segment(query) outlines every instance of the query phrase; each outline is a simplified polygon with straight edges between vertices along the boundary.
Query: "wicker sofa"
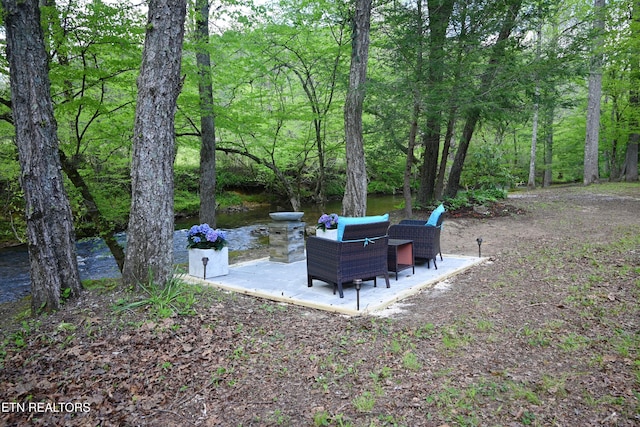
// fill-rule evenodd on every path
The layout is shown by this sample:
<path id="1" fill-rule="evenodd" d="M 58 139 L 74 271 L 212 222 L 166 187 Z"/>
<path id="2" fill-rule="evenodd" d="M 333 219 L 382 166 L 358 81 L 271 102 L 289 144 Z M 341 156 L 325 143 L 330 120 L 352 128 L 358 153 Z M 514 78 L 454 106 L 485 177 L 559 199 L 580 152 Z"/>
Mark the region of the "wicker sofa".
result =
<path id="1" fill-rule="evenodd" d="M 442 256 L 440 244 L 440 238 L 443 219 L 444 214 L 440 214 L 436 221 L 436 225 L 427 225 L 424 220 L 402 220 L 399 224 L 391 225 L 388 231 L 389 238 L 396 239 L 404 239 L 413 241 L 414 258 L 419 259 L 426 260 L 428 268 L 432 259 L 434 266 L 437 270 L 436 257 L 439 253 L 442 262 Z"/>
<path id="2" fill-rule="evenodd" d="M 388 220 L 366 224 L 355 224 L 345 226 L 341 241 L 336 241 L 313 236 L 308 238 L 306 245 L 307 275 L 309 288 L 313 285 L 313 280 L 317 279 L 334 285 L 334 295 L 338 289 L 340 298 L 344 298 L 343 289 L 343 284 L 353 282 L 356 278 L 364 281 L 373 280 L 376 287 L 377 283 L 377 276 L 384 276 L 387 288 L 390 287 L 387 265 L 388 230 L 389 226 Z"/>

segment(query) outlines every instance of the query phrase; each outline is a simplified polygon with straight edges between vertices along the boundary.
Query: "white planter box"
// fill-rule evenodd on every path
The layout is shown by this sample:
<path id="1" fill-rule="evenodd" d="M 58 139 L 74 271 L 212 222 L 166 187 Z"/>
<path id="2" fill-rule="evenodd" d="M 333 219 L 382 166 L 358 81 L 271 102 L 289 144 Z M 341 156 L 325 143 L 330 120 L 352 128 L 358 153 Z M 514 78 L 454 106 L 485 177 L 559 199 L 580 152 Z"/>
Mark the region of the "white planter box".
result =
<path id="1" fill-rule="evenodd" d="M 319 237 L 332 240 L 337 240 L 337 229 L 331 229 L 327 230 L 317 229 L 316 232 L 316 236 Z"/>
<path id="2" fill-rule="evenodd" d="M 189 275 L 204 279 L 225 275 L 227 275 L 229 271 L 228 254 L 228 248 L 226 246 L 220 250 L 208 249 L 189 249 Z M 208 258 L 206 269 L 206 277 L 205 274 L 205 267 L 203 263 L 203 258 Z"/>

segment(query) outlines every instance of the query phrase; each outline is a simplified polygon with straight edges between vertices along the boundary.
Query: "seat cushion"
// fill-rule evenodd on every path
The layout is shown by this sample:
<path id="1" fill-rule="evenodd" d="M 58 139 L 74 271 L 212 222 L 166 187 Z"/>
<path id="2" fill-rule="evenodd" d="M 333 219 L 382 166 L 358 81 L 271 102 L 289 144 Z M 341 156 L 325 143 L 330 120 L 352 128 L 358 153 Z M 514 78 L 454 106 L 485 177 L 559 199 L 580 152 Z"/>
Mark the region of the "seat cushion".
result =
<path id="1" fill-rule="evenodd" d="M 338 222 L 337 241 L 343 241 L 344 230 L 345 226 L 355 224 L 366 224 L 378 222 L 388 221 L 389 217 L 388 213 L 383 215 L 374 216 L 356 217 L 340 217 Z"/>
<path id="2" fill-rule="evenodd" d="M 443 205 L 444 204 L 440 204 L 431 214 L 426 224 L 425 225 L 433 226 L 437 226 L 437 223 L 439 218 L 441 214 L 445 212 L 445 209 Z"/>

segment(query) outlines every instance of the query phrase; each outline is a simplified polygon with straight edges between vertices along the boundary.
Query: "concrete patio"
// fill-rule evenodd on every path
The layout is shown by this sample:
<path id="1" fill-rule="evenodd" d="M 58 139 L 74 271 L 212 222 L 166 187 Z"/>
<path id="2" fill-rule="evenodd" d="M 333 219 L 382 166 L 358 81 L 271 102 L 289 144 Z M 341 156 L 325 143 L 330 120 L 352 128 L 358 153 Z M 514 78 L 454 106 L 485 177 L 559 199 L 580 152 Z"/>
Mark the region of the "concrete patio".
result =
<path id="1" fill-rule="evenodd" d="M 353 284 L 344 285 L 344 299 L 333 293 L 333 285 L 314 279 L 312 287 L 307 287 L 306 260 L 289 263 L 272 262 L 267 258 L 231 265 L 228 275 L 216 277 L 205 280 L 186 275 L 183 279 L 189 282 L 213 286 L 221 289 L 266 299 L 349 315 L 364 315 L 380 311 L 399 301 L 417 293 L 426 288 L 430 288 L 452 276 L 483 262 L 485 258 L 443 254 L 443 262 L 438 257 L 438 269 L 428 268 L 426 264 L 415 266 L 415 275 L 410 268 L 399 272 L 397 281 L 394 273 L 390 272 L 390 288 L 387 288 L 383 277 L 377 278 L 377 287 L 373 287 L 373 281 L 363 282 L 359 295 L 359 311 L 357 307 L 357 292 Z"/>

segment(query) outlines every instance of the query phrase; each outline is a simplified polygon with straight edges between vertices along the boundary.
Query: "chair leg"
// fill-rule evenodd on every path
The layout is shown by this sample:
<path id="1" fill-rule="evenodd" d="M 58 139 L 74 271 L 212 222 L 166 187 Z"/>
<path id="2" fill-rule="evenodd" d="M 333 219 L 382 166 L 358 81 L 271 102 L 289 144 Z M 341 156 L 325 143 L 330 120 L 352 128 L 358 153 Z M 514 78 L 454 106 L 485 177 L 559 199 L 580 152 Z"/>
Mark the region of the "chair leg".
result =
<path id="1" fill-rule="evenodd" d="M 385 275 L 386 287 L 389 288 L 390 288 L 390 285 L 388 271 Z"/>
<path id="2" fill-rule="evenodd" d="M 437 271 L 436 257 L 434 257 L 433 262 L 435 268 Z"/>
<path id="3" fill-rule="evenodd" d="M 443 261 L 442 255 L 441 251 L 439 254 L 440 254 L 441 261 Z"/>
<path id="4" fill-rule="evenodd" d="M 427 258 L 427 268 L 431 269 L 430 268 L 430 259 Z"/>
<path id="5" fill-rule="evenodd" d="M 308 287 L 312 287 L 312 280 L 313 280 L 311 276 L 309 274 L 308 277 Z"/>
<path id="6" fill-rule="evenodd" d="M 340 298 L 344 298 L 343 291 L 342 283 L 341 282 L 337 284 L 337 287 L 339 292 L 339 296 Z M 334 289 L 334 293 L 335 295 L 335 291 Z"/>

